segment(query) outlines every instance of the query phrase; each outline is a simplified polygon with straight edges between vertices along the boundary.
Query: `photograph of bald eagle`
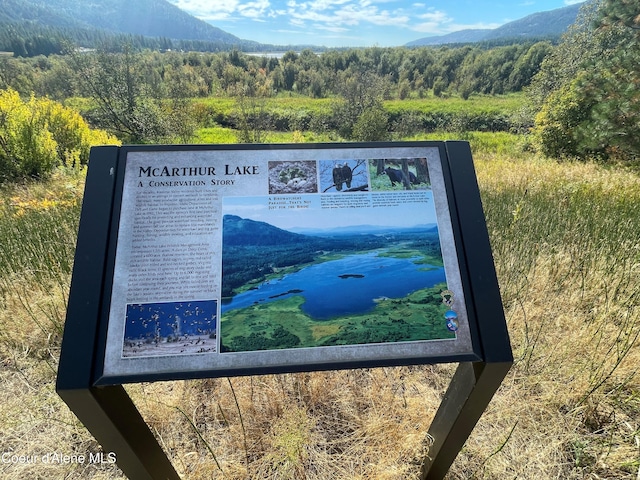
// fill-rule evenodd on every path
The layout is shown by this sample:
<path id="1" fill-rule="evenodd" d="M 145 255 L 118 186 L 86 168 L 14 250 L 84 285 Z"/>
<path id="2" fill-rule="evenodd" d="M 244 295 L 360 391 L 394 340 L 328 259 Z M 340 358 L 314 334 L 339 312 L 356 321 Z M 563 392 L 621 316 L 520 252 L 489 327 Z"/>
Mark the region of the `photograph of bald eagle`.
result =
<path id="1" fill-rule="evenodd" d="M 366 160 L 361 159 L 357 160 L 342 160 L 338 161 L 332 160 L 321 160 L 319 164 L 321 188 L 321 193 L 334 193 L 361 192 L 369 190 Z"/>
<path id="2" fill-rule="evenodd" d="M 345 183 L 348 190 L 351 188 L 352 176 L 352 171 L 347 162 L 346 162 L 341 166 L 337 165 L 332 169 L 332 175 L 334 183 L 336 190 L 341 191 L 342 189 L 342 184 Z"/>

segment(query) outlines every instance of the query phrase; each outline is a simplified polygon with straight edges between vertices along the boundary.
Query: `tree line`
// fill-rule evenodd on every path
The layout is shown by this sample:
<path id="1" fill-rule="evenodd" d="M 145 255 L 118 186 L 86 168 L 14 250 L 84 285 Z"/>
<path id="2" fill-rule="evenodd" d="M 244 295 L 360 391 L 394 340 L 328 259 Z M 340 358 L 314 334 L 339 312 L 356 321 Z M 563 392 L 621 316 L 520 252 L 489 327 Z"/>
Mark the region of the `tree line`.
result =
<path id="1" fill-rule="evenodd" d="M 82 53 L 86 57 L 134 55 L 137 78 L 153 91 L 154 95 L 168 95 L 177 83 L 187 88 L 192 98 L 227 93 L 239 83 L 266 85 L 273 92 L 292 92 L 317 98 L 323 98 L 339 93 L 340 85 L 355 72 L 370 72 L 384 79 L 398 98 L 406 98 L 412 92 L 423 96 L 432 90 L 436 95 L 457 94 L 467 96 L 472 93 L 501 94 L 520 91 L 527 85 L 538 70 L 543 59 L 553 49 L 550 42 L 523 43 L 487 48 L 476 46 L 405 48 L 401 47 L 330 50 L 320 53 L 307 49 L 300 52 L 288 51 L 281 58 L 245 54 L 238 50 L 214 53 L 200 52 L 163 51 L 139 48 L 135 43 L 114 43 L 105 41 L 100 48 Z M 71 44 L 62 45 L 60 40 L 40 35 L 30 39 L 31 44 L 51 42 L 51 46 L 41 49 L 46 51 L 57 50 L 64 51 L 64 55 L 5 57 L 0 65 L 0 87 L 11 87 L 26 95 L 32 93 L 61 100 L 69 97 L 87 95 L 85 86 L 78 78 L 75 69 L 76 57 L 70 53 L 80 51 Z"/>
<path id="2" fill-rule="evenodd" d="M 236 101 L 236 114 L 219 121 L 240 131 L 239 142 L 261 141 L 263 131 L 276 127 L 284 129 L 301 128 L 336 131 L 342 138 L 357 140 L 387 139 L 393 122 L 398 131 L 410 134 L 406 127 L 412 124 L 414 129 L 440 127 L 451 118 L 394 118 L 381 106 L 384 100 L 456 95 L 467 98 L 473 93 L 500 94 L 520 91 L 529 83 L 553 45 L 546 41 L 485 48 L 479 46 L 403 48 L 370 48 L 327 51 L 320 53 L 306 49 L 300 52 L 288 51 L 278 58 L 261 55 L 249 55 L 237 50 L 216 53 L 163 51 L 138 49 L 130 44 L 105 44 L 99 49 L 86 51 L 67 43 L 64 55 L 26 57 L 0 56 L 0 89 L 12 88 L 24 97 L 34 94 L 63 102 L 71 98 L 90 98 L 88 106 L 81 111 L 91 125 L 108 131 L 127 143 L 189 141 L 196 127 L 208 122 L 206 110 L 193 99 L 213 97 L 233 97 Z M 338 99 L 329 116 L 279 120 L 266 110 L 264 101 L 279 95 L 296 95 Z M 481 119 L 488 129 L 504 129 L 509 127 L 500 119 Z"/>
<path id="3" fill-rule="evenodd" d="M 71 25 L 53 25 L 41 24 L 31 21 L 2 21 L 0 14 L 0 51 L 11 52 L 17 57 L 32 57 L 40 55 L 63 54 L 67 43 L 71 43 L 89 49 L 101 48 L 106 44 L 113 46 L 128 44 L 137 49 L 212 52 L 228 51 L 233 48 L 254 51 L 268 51 L 273 49 L 274 45 L 263 45 L 252 41 L 237 39 L 234 46 L 223 40 L 183 39 L 171 38 L 167 36 L 151 36 L 139 34 L 117 33 L 112 30 L 97 28 L 88 28 Z"/>

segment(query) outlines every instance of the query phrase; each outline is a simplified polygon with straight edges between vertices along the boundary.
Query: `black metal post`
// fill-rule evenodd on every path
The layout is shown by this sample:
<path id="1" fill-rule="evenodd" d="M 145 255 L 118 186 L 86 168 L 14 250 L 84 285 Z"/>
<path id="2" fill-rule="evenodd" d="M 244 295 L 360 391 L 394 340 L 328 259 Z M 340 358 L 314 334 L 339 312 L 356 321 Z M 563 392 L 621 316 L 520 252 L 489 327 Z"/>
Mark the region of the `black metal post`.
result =
<path id="1" fill-rule="evenodd" d="M 114 454 L 114 459 L 119 467 L 127 477 L 133 480 L 180 480 L 179 476 L 122 385 L 75 390 L 63 390 L 58 392 L 73 412 L 101 445 L 108 460 L 110 452 Z"/>
<path id="2" fill-rule="evenodd" d="M 429 434 L 434 441 L 422 465 L 421 480 L 438 480 L 444 477 L 494 395 L 511 366 L 512 362 L 498 363 L 480 363 L 461 363 L 455 373 L 429 429 Z"/>

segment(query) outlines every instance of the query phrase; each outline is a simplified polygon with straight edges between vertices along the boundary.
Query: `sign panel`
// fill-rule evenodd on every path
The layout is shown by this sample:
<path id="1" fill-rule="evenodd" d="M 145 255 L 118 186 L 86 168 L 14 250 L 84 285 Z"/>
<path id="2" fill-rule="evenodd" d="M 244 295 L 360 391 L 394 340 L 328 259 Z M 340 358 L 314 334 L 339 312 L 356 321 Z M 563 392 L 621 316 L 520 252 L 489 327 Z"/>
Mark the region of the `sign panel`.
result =
<path id="1" fill-rule="evenodd" d="M 443 142 L 415 142 L 411 143 L 211 147 L 122 147 L 117 171 L 110 266 L 103 347 L 104 361 L 97 376 L 102 384 L 149 378 L 179 378 L 361 366 L 477 359 L 466 298 L 460 249 L 446 155 Z"/>

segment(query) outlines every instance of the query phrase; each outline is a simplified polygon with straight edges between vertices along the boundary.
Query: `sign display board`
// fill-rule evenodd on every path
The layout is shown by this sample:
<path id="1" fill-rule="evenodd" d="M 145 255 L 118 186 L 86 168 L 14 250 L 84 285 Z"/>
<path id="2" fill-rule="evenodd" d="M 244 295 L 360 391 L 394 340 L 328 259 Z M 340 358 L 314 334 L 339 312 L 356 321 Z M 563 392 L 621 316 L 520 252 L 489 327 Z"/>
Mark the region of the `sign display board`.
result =
<path id="1" fill-rule="evenodd" d="M 446 151 L 440 141 L 369 146 L 348 144 L 218 148 L 178 147 L 169 148 L 131 147 L 120 148 L 112 229 L 111 270 L 101 383 L 160 376 L 169 378 L 320 369 L 346 366 L 395 364 L 477 359 L 460 267 L 459 239 L 451 209 Z"/>
<path id="2" fill-rule="evenodd" d="M 56 391 L 106 450 L 116 452 L 118 465 L 129 478 L 180 478 L 124 388 L 122 383 L 163 380 L 430 363 L 460 363 L 427 433 L 434 441 L 421 467 L 421 478 L 439 480 L 444 476 L 513 363 L 508 334 L 469 144 L 465 142 L 391 142 L 383 143 L 333 144 L 153 146 L 97 147 L 91 151 L 56 386 Z"/>

